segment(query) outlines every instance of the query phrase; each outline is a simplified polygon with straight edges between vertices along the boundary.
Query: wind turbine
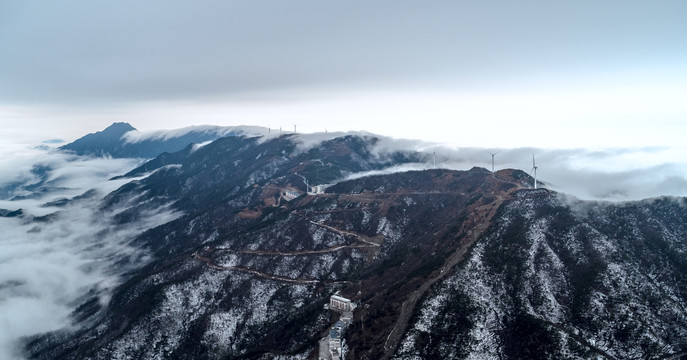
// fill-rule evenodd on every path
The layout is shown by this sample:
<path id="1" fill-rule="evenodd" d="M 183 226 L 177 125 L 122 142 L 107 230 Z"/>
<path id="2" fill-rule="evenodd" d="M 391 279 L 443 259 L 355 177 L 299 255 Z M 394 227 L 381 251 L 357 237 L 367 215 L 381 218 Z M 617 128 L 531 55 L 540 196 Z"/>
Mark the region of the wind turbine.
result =
<path id="1" fill-rule="evenodd" d="M 433 168 L 436 168 L 436 147 L 434 148 L 433 157 Z"/>
<path id="2" fill-rule="evenodd" d="M 494 173 L 494 157 L 497 153 L 498 152 L 493 153 L 489 152 L 490 156 L 491 154 L 492 162 L 492 173 Z"/>
<path id="3" fill-rule="evenodd" d="M 533 167 L 531 172 L 535 173 L 534 174 L 534 189 L 537 189 L 537 171 L 538 167 L 536 166 L 534 154 L 533 155 Z"/>

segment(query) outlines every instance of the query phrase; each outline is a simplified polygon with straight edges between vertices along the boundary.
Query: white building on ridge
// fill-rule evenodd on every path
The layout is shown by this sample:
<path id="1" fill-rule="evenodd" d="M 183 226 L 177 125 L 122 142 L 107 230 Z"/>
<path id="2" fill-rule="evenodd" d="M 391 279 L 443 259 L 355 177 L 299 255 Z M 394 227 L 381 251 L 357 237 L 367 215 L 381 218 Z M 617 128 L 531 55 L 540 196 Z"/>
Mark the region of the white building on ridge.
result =
<path id="1" fill-rule="evenodd" d="M 338 295 L 337 296 L 338 292 L 330 297 L 330 301 L 329 308 L 333 310 L 337 310 L 345 312 L 348 311 L 353 311 L 355 308 L 355 304 L 352 303 L 351 300 Z"/>

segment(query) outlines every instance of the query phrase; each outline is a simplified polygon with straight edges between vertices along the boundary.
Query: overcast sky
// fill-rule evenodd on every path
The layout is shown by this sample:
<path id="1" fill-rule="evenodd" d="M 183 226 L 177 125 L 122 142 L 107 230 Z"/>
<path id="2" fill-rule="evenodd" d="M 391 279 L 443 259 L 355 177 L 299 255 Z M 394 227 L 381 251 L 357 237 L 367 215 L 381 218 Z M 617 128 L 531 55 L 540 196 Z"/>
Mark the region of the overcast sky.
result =
<path id="1" fill-rule="evenodd" d="M 364 130 L 402 137 L 416 137 L 468 146 L 534 146 L 547 147 L 658 146 L 681 142 L 687 110 L 687 2 L 681 1 L 498 1 L 240 1 L 89 1 L 85 0 L 41 1 L 0 1 L 0 116 L 4 131 L 23 132 L 26 128 L 70 139 L 117 121 L 128 121 L 140 129 L 170 128 L 193 124 L 291 126 L 298 123 L 303 131 L 340 130 Z"/>
<path id="2" fill-rule="evenodd" d="M 98 184 L 117 185 L 104 181 L 135 166 L 127 160 L 79 159 L 30 147 L 51 138 L 69 141 L 122 120 L 141 130 L 169 129 L 193 125 L 253 125 L 305 132 L 363 130 L 392 137 L 423 140 L 383 142 L 391 147 L 420 148 L 430 153 L 437 142 L 438 166 L 463 169 L 477 165 L 491 168 L 489 151 L 497 151 L 495 168 L 512 167 L 530 171 L 532 153 L 536 153 L 539 176 L 549 187 L 587 199 L 632 200 L 662 195 L 687 196 L 687 0 L 522 1 L 472 0 L 420 1 L 390 0 L 261 0 L 243 1 L 221 0 L 186 1 L 174 0 L 0 0 L 0 185 L 16 180 L 31 181 L 30 167 L 38 163 L 54 165 L 67 197 Z M 9 331 L 0 331 L 0 357 L 9 358 L 17 337 L 65 326 L 73 304 L 89 286 L 111 287 L 95 241 L 106 251 L 124 248 L 127 237 L 105 219 L 90 219 L 94 204 L 87 203 L 36 229 L 15 219 L 0 219 L 5 234 L 0 239 L 0 286 L 0 309 L 0 321 Z M 37 201 L 0 202 L 0 208 L 47 211 Z M 95 260 L 104 267 L 88 273 L 82 264 Z M 165 221 L 174 216 L 163 209 L 154 221 Z"/>
<path id="3" fill-rule="evenodd" d="M 449 144 L 457 147 L 575 149 L 632 149 L 641 165 L 659 165 L 664 162 L 685 164 L 687 121 L 687 2 L 681 0 L 641 1 L 421 1 L 276 1 L 205 1 L 149 0 L 95 1 L 82 0 L 44 1 L 0 1 L 0 138 L 6 144 L 24 139 L 60 138 L 69 141 L 118 121 L 127 121 L 142 131 L 205 124 L 228 125 L 257 125 L 291 130 L 296 123 L 300 132 L 363 130 L 399 138 L 411 138 Z"/>

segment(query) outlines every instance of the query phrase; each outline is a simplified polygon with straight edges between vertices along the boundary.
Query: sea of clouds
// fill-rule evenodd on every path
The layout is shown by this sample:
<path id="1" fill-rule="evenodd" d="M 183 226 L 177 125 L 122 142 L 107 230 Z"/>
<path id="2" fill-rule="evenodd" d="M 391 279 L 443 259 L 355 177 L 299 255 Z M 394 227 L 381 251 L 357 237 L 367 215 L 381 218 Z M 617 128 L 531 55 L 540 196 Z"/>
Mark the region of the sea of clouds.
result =
<path id="1" fill-rule="evenodd" d="M 536 162 L 538 179 L 545 183 L 546 187 L 584 200 L 629 201 L 665 196 L 687 196 L 687 160 L 683 155 L 686 150 L 667 147 L 647 147 L 592 149 L 551 149 L 529 148 L 488 149 L 482 148 L 463 148 L 450 145 L 434 144 L 425 141 L 391 138 L 363 132 L 352 132 L 348 133 L 323 133 L 299 135 L 293 139 L 299 143 L 301 150 L 306 150 L 324 141 L 338 136 L 351 135 L 374 137 L 379 139 L 371 150 L 373 155 L 382 157 L 386 154 L 398 151 L 418 151 L 425 155 L 422 162 L 395 166 L 386 169 L 348 175 L 347 179 L 358 178 L 364 176 L 414 170 L 428 169 L 433 167 L 457 170 L 467 170 L 476 166 L 492 170 L 492 159 L 491 154 L 495 152 L 494 163 L 494 170 L 511 168 L 522 170 L 533 175 L 533 156 Z"/>
<path id="2" fill-rule="evenodd" d="M 115 263 L 124 258 L 133 259 L 132 266 L 142 266 L 149 260 L 146 254 L 128 245 L 136 236 L 145 230 L 172 220 L 179 215 L 167 207 L 148 213 L 133 224 L 117 225 L 112 219 L 113 213 L 100 211 L 100 201 L 107 194 L 124 184 L 127 180 L 109 181 L 111 177 L 125 173 L 138 165 L 141 160 L 81 157 L 60 152 L 45 146 L 37 147 L 28 146 L 9 148 L 5 146 L 0 168 L 0 187 L 12 185 L 13 189 L 0 202 L 0 209 L 22 210 L 23 217 L 0 218 L 0 359 L 22 359 L 21 342 L 24 337 L 71 326 L 70 314 L 84 300 L 87 294 L 97 294 L 100 303 L 107 303 L 111 290 L 121 282 L 121 276 L 132 268 L 114 267 Z M 40 182 L 41 178 L 31 171 L 36 165 L 48 169 L 43 188 L 49 189 L 36 196 L 22 186 Z M 46 206 L 47 203 L 62 199 L 71 199 L 90 190 L 90 196 L 69 202 L 64 206 Z"/>

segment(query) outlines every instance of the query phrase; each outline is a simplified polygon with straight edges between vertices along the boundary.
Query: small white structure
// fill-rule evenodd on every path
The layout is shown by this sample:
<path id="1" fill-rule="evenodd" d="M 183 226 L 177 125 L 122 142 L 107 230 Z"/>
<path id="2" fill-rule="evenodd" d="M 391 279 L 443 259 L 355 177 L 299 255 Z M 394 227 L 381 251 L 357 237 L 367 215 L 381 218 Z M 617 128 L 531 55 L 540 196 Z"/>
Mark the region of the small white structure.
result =
<path id="1" fill-rule="evenodd" d="M 353 319 L 353 312 L 351 311 L 344 311 L 341 316 L 341 321 L 345 323 L 351 323 Z"/>
<path id="2" fill-rule="evenodd" d="M 342 358 L 337 349 L 331 349 L 330 352 L 331 360 L 341 360 Z"/>
<path id="3" fill-rule="evenodd" d="M 337 310 L 346 312 L 347 311 L 352 311 L 355 307 L 351 300 L 338 295 L 338 291 L 336 294 L 332 295 L 331 294 L 329 308 L 333 310 Z"/>
<path id="4" fill-rule="evenodd" d="M 301 194 L 299 191 L 291 189 L 287 189 L 282 193 L 282 197 L 287 201 L 290 201 L 302 195 Z"/>
<path id="5" fill-rule="evenodd" d="M 343 336 L 346 329 L 352 320 L 352 312 L 356 306 L 351 300 L 341 296 L 338 292 L 331 296 L 329 304 L 325 304 L 325 308 L 342 313 L 341 319 L 330 328 L 329 335 L 322 338 L 319 344 L 319 359 L 332 360 L 340 360 L 345 358 L 345 344 Z"/>
<path id="6" fill-rule="evenodd" d="M 342 343 L 340 330 L 335 329 L 331 329 L 330 332 L 329 341 L 329 345 L 330 351 L 333 350 L 337 350 L 341 348 Z"/>
<path id="7" fill-rule="evenodd" d="M 345 358 L 345 352 L 343 335 L 346 329 L 347 325 L 341 321 L 337 321 L 330 329 L 328 336 L 323 337 L 319 344 L 319 351 L 318 360 L 340 360 Z"/>
<path id="8" fill-rule="evenodd" d="M 345 357 L 343 345 L 343 335 L 346 328 L 346 324 L 341 321 L 337 321 L 330 330 L 329 341 L 329 348 L 330 356 L 332 360 L 337 359 L 342 359 Z"/>
<path id="9" fill-rule="evenodd" d="M 324 194 L 325 188 L 323 185 L 318 185 L 314 186 L 311 186 L 307 187 L 309 188 L 308 194 L 311 195 L 315 195 Z"/>

